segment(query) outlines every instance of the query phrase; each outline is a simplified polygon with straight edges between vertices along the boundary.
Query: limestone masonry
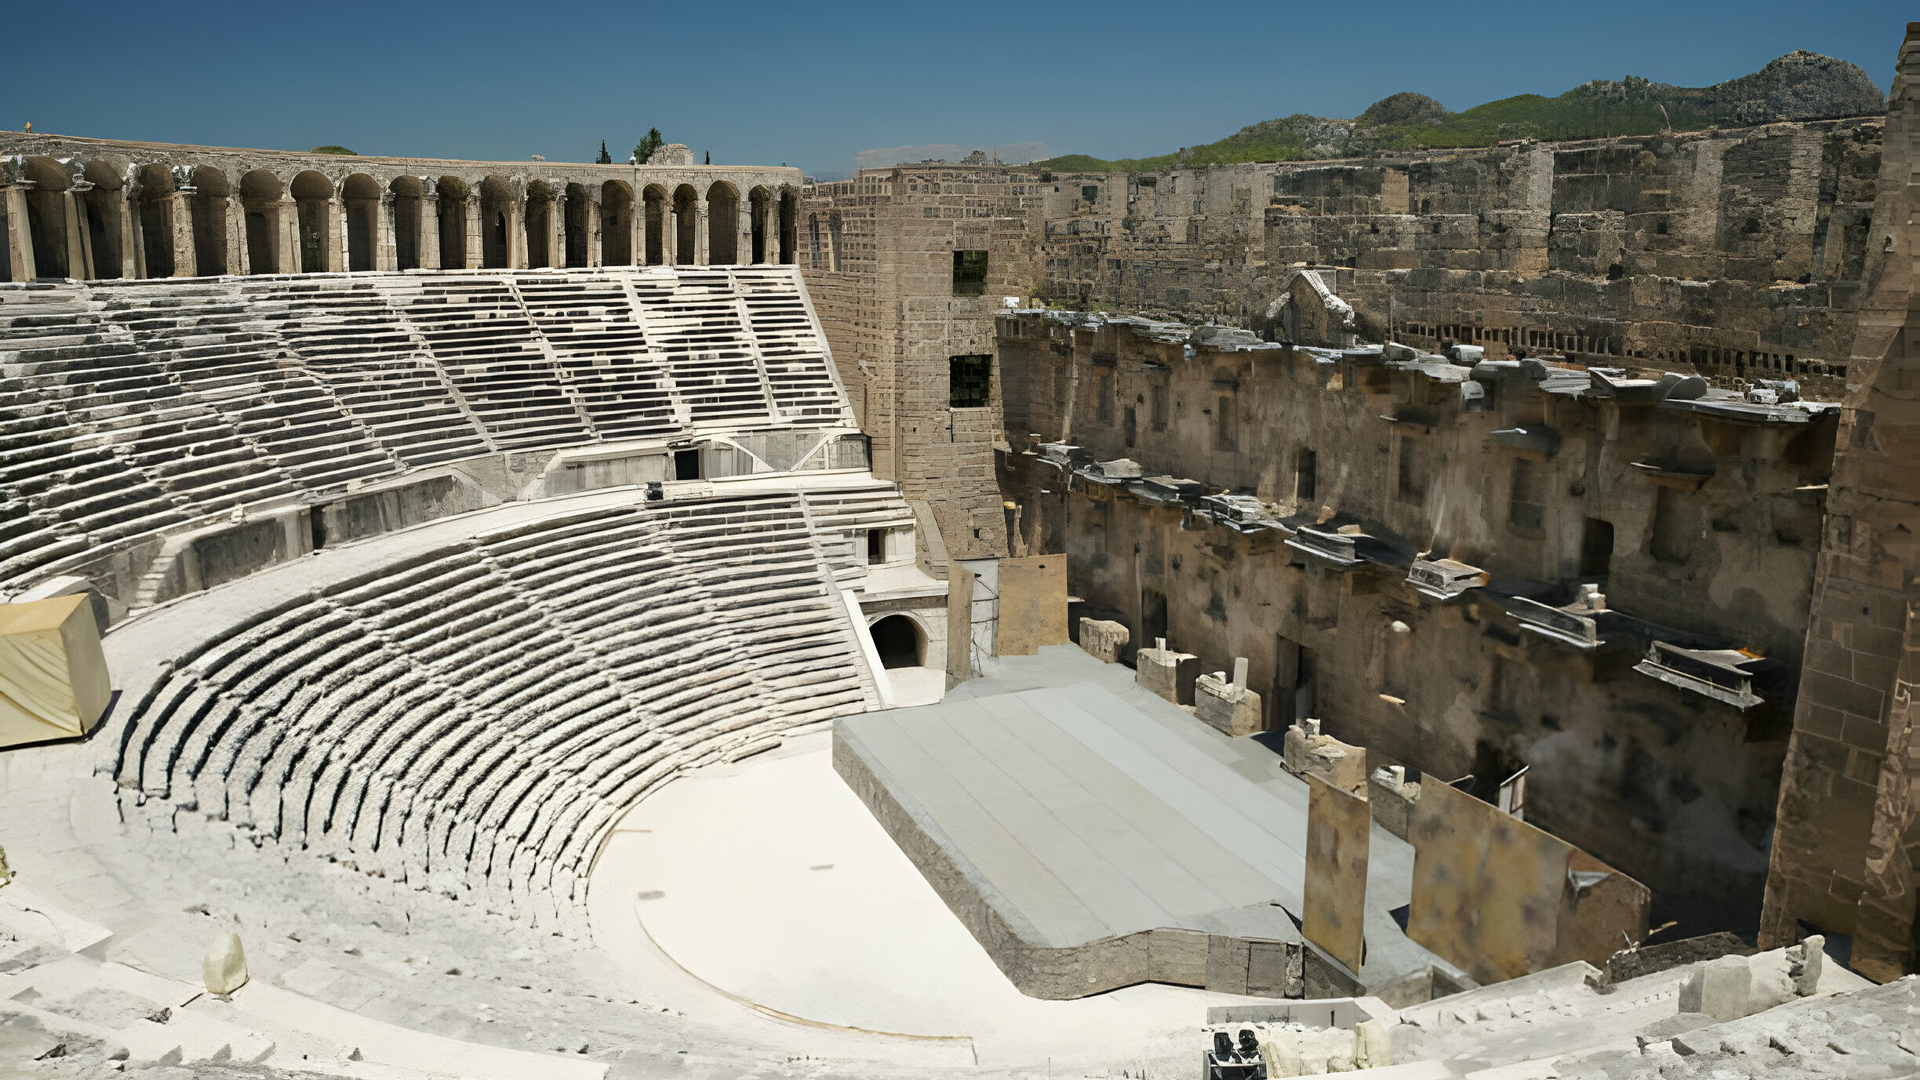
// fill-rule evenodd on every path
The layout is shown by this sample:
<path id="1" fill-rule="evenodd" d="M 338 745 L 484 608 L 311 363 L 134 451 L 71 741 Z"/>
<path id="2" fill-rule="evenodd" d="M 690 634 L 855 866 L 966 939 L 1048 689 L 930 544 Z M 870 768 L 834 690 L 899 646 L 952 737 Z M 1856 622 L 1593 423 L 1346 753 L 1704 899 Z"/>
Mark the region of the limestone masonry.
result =
<path id="1" fill-rule="evenodd" d="M 927 160 L 818 184 L 791 168 L 703 165 L 680 143 L 626 166 L 385 158 L 0 134 L 0 1074 L 169 1078 L 1102 1077 L 1244 1080 L 1353 1071 L 1387 1080 L 1920 1075 L 1920 752 L 1913 712 L 1920 582 L 1919 23 L 1910 23 L 1884 114 L 1851 64 L 1796 52 L 1751 79 L 1742 122 L 1845 81 L 1851 115 L 1652 135 L 1123 173 Z M 1399 94 L 1380 115 L 1439 105 Z"/>

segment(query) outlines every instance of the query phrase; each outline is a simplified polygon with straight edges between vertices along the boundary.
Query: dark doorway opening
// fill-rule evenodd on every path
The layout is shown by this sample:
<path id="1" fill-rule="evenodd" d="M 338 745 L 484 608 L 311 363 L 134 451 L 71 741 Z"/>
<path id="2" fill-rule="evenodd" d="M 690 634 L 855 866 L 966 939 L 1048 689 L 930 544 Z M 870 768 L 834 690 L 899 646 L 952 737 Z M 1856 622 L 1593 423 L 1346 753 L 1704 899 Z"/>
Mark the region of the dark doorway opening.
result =
<path id="1" fill-rule="evenodd" d="M 923 666 L 924 640 L 919 628 L 908 617 L 894 614 L 878 621 L 869 629 L 883 666 L 888 669 Z"/>
<path id="2" fill-rule="evenodd" d="M 1167 602 L 1165 595 L 1158 591 L 1147 589 L 1142 591 L 1140 604 L 1142 635 L 1139 647 L 1153 647 L 1157 639 L 1168 637 L 1168 625 Z"/>
<path id="3" fill-rule="evenodd" d="M 1276 639 L 1274 688 L 1266 709 L 1268 730 L 1285 730 L 1298 720 L 1312 717 L 1314 706 L 1314 663 L 1311 650 L 1279 635 Z"/>
<path id="4" fill-rule="evenodd" d="M 1579 575 L 1584 578 L 1591 577 L 1604 577 L 1608 574 L 1614 541 L 1614 530 L 1612 524 L 1604 519 L 1586 518 L 1584 525 Z"/>
<path id="5" fill-rule="evenodd" d="M 678 450 L 674 452 L 675 480 L 701 480 L 700 453 L 697 449 Z"/>

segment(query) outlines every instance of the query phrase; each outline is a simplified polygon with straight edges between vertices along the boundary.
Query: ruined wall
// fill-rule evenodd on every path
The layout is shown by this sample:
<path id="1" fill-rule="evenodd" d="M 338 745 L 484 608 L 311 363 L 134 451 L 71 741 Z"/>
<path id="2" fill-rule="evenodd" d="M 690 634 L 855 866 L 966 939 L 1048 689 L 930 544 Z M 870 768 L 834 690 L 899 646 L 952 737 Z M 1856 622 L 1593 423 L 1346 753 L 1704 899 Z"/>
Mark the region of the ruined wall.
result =
<path id="1" fill-rule="evenodd" d="M 1920 471 L 1920 309 L 1913 288 L 1916 247 L 1914 170 L 1920 167 L 1920 23 L 1910 23 L 1900 56 L 1887 125 L 1886 152 L 1869 245 L 1869 299 L 1862 305 L 1841 426 L 1798 707 L 1782 787 L 1762 932 L 1763 948 L 1789 944 L 1805 929 L 1852 934 L 1852 965 L 1870 978 L 1891 979 L 1916 969 L 1916 866 L 1920 866 L 1920 746 L 1915 743 L 1914 684 L 1920 679 L 1914 611 L 1920 599 Z"/>
<path id="2" fill-rule="evenodd" d="M 1597 399 L 1579 370 L 1381 364 L 1377 353 L 1309 353 L 1184 327 L 1023 313 L 1001 319 L 1000 364 L 1006 374 L 1009 443 L 1000 474 L 1005 497 L 1018 502 L 1030 550 L 1069 555 L 1071 593 L 1114 611 L 1138 642 L 1163 636 L 1216 671 L 1245 656 L 1274 728 L 1299 715 L 1321 716 L 1335 736 L 1449 781 L 1472 772 L 1483 784 L 1529 763 L 1529 819 L 1647 882 L 1672 910 L 1747 927 L 1755 920 L 1811 580 L 1836 410 Z M 1081 446 L 1093 461 L 1134 458 L 1143 472 L 1192 479 L 1196 490 L 1251 493 L 1290 528 L 1237 529 L 1198 511 L 1192 499 L 1148 498 L 1138 484 L 1104 484 L 1065 474 L 1023 441 L 1029 432 Z M 1743 647 L 1781 662 L 1764 704 L 1744 710 L 1633 671 L 1654 638 L 1695 647 Z M 1616 619 L 1589 653 L 1525 630 L 1507 611 L 1514 595 L 1565 604 L 1578 580 L 1599 584 Z M 1488 570 L 1492 583 L 1445 604 L 1424 598 L 1407 582 L 1407 564 L 1422 550 Z M 1343 569 L 1303 556 L 1285 543 L 1292 527 L 1323 521 L 1328 529 L 1348 525 L 1376 546 L 1377 557 Z"/>
<path id="3" fill-rule="evenodd" d="M 924 165 L 864 171 L 853 180 L 808 186 L 802 196 L 799 259 L 864 431 L 872 437 L 876 475 L 899 482 L 909 499 L 929 501 L 948 549 L 955 559 L 1007 555 L 1006 520 L 992 475 L 992 444 L 1001 431 L 1000 378 L 995 372 L 986 405 L 955 408 L 950 399 L 950 358 L 962 355 L 992 356 L 995 314 L 1007 296 L 1030 297 L 1039 284 L 1039 247 L 1034 229 L 1035 200 L 1027 178 L 997 166 Z M 955 281 L 955 251 L 986 252 L 985 280 L 972 284 Z"/>
<path id="4" fill-rule="evenodd" d="M 1254 164 L 1136 174 L 1045 176 L 1048 297 L 1074 307 L 1181 314 L 1248 326 L 1275 296 L 1289 266 L 1340 267 L 1338 291 L 1376 332 L 1425 346 L 1448 340 L 1484 344 L 1497 354 L 1512 348 L 1650 360 L 1732 380 L 1759 371 L 1818 380 L 1849 355 L 1879 164 L 1881 120 L 1864 118 L 1662 136 L 1519 145 L 1356 161 Z"/>

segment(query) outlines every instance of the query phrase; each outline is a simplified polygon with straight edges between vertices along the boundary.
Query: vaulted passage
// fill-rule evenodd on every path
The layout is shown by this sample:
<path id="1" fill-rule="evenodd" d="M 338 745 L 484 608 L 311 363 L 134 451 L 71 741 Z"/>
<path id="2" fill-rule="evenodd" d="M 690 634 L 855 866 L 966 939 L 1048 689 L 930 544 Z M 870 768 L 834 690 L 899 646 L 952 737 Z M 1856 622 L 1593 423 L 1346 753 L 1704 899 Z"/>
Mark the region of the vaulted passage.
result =
<path id="1" fill-rule="evenodd" d="M 888 669 L 923 666 L 926 646 L 925 637 L 913 620 L 903 615 L 890 615 L 879 620 L 871 626 L 870 633 L 883 666 Z"/>

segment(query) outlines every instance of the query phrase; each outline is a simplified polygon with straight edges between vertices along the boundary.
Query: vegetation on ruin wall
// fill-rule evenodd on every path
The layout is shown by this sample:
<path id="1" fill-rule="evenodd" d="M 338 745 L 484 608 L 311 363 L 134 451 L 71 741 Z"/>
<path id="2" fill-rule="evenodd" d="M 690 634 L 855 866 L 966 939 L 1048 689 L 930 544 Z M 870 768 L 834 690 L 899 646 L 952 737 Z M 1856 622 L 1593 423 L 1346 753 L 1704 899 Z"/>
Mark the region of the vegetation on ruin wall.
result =
<path id="1" fill-rule="evenodd" d="M 1861 69 L 1847 62 L 1802 51 L 1783 56 L 1759 72 L 1706 88 L 1677 87 L 1631 76 L 1621 81 L 1597 80 L 1554 97 L 1526 93 L 1455 113 L 1423 94 L 1401 93 L 1382 99 L 1353 121 L 1297 114 L 1252 125 L 1223 140 L 1156 157 L 1110 160 L 1072 154 L 1033 164 L 1055 171 L 1145 171 L 1262 161 L 1317 160 L 1436 148 L 1482 147 L 1513 139 L 1561 140 L 1651 134 L 1824 117 L 1858 115 L 1885 111 L 1885 96 Z"/>

